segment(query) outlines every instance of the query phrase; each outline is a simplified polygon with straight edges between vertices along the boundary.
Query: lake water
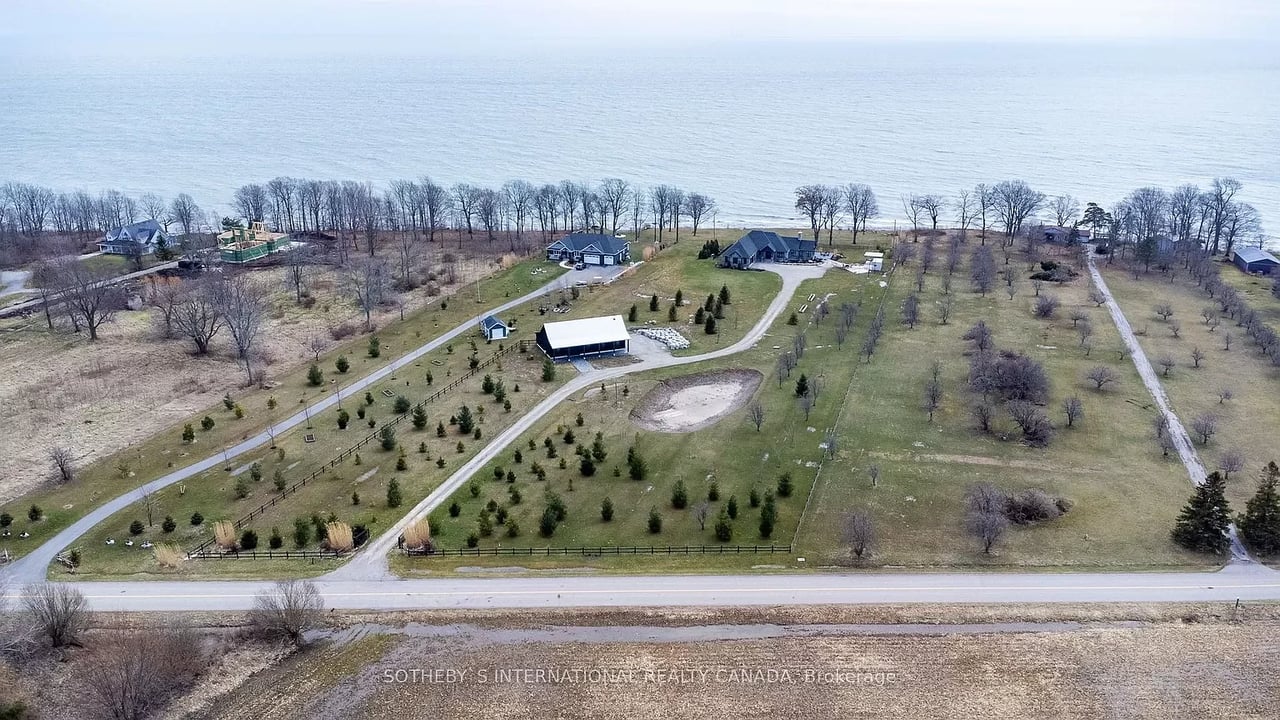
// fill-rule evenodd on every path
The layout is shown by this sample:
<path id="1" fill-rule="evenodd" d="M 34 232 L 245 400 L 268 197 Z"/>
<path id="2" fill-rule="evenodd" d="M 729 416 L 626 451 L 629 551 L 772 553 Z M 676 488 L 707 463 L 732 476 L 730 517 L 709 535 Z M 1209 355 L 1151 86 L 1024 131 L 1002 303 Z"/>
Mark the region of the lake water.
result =
<path id="1" fill-rule="evenodd" d="M 285 57 L 38 57 L 0 50 L 0 176 L 66 189 L 189 192 L 206 208 L 227 209 L 234 186 L 282 175 L 385 182 L 428 174 L 439 181 L 496 185 L 516 177 L 536 182 L 616 176 L 647 184 L 665 182 L 715 196 L 721 224 L 795 224 L 792 189 L 807 182 L 867 182 L 878 192 L 886 220 L 902 216 L 899 196 L 909 192 L 950 194 L 975 184 L 1019 176 L 1047 194 L 1066 193 L 1107 204 L 1142 184 L 1205 183 L 1215 175 L 1232 175 L 1245 183 L 1243 199 L 1256 205 L 1273 236 L 1280 224 L 1280 55 L 1264 47 L 1161 46 L 1127 49 L 1050 44 L 1000 45 L 878 44 L 725 46 L 686 50 L 636 48 L 507 58 L 323 52 Z"/>

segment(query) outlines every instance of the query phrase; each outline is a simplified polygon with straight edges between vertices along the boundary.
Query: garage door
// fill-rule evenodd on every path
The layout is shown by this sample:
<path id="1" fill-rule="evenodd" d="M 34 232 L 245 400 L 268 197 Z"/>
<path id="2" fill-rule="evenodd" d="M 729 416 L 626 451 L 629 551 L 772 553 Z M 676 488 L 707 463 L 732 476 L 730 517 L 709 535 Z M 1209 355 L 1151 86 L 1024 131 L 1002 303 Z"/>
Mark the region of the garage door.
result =
<path id="1" fill-rule="evenodd" d="M 602 265 L 602 260 L 600 254 L 584 254 L 583 258 L 583 262 L 590 265 Z"/>
<path id="2" fill-rule="evenodd" d="M 614 256 L 610 255 L 603 255 L 604 265 L 615 265 L 615 260 Z"/>

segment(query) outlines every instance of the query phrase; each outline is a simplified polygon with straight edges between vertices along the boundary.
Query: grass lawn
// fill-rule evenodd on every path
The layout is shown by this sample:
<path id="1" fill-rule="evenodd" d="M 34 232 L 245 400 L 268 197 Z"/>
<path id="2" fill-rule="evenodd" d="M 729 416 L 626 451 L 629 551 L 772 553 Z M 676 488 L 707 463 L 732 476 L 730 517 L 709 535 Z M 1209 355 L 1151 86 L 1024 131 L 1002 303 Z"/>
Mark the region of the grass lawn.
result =
<path id="1" fill-rule="evenodd" d="M 856 335 L 869 323 L 880 289 L 872 277 L 835 271 L 801 286 L 796 298 L 832 294 L 832 303 L 863 301 L 864 310 L 843 350 L 834 346 L 834 317 L 809 331 L 809 349 L 792 379 L 779 385 L 771 370 L 781 347 L 789 347 L 797 328 L 787 325 L 788 312 L 779 317 L 764 340 L 749 351 L 724 359 L 625 378 L 625 394 L 616 387 L 603 394 L 596 387 L 573 398 L 515 443 L 509 452 L 476 475 L 472 489 L 466 486 L 432 515 L 438 543 L 448 548 L 464 547 L 467 536 L 478 531 L 478 515 L 491 499 L 502 506 L 519 527 L 519 537 L 509 538 L 504 529 L 496 526 L 492 536 L 479 538 L 479 547 L 645 546 L 719 545 L 713 530 L 717 515 L 733 496 L 739 508 L 730 544 L 789 544 L 821 458 L 821 430 L 833 422 L 855 363 Z M 766 375 L 756 395 L 767 411 L 762 431 L 757 431 L 742 408 L 697 432 L 663 433 L 641 429 L 631 420 L 631 411 L 646 393 L 664 379 L 723 368 L 755 368 Z M 761 555 L 696 558 L 593 557 L 589 564 L 624 571 L 675 565 L 687 569 L 748 569 L 753 565 L 792 562 L 790 555 Z M 792 474 L 793 495 L 777 499 L 778 521 L 770 539 L 760 537 L 759 509 L 750 507 L 749 494 L 775 490 L 782 473 Z M 521 558 L 398 559 L 395 566 L 406 571 L 434 570 L 459 565 L 527 565 Z M 808 421 L 794 394 L 795 379 L 803 372 L 822 377 L 825 389 Z M 575 444 L 590 447 L 599 431 L 608 455 L 591 478 L 581 475 Z M 538 534 L 548 491 L 560 496 L 567 508 L 566 518 L 548 539 Z M 632 446 L 645 461 L 649 470 L 642 481 L 630 480 L 625 456 Z M 706 498 L 713 481 L 719 489 L 719 500 L 710 501 L 709 519 L 702 529 L 691 509 Z M 688 502 L 684 510 L 672 506 L 672 490 L 679 480 L 687 486 Z M 648 515 L 655 507 L 662 517 L 661 533 L 648 532 Z M 584 564 L 582 557 L 534 562 L 561 567 Z M 601 521 L 601 501 L 608 496 L 615 510 L 611 522 Z M 541 483 L 531 470 L 535 461 L 546 470 L 547 480 Z M 549 459 L 545 441 L 549 437 L 558 457 Z M 459 516 L 452 518 L 447 510 L 453 501 L 459 505 Z M 575 446 L 564 442 L 565 429 L 573 431 Z M 504 480 L 496 480 L 496 468 L 503 470 Z M 514 472 L 514 482 L 507 482 L 506 471 Z M 521 501 L 514 504 L 512 490 L 520 495 Z"/>
<path id="2" fill-rule="evenodd" d="M 76 480 L 67 486 L 53 487 L 15 500 L 0 507 L 15 517 L 12 537 L 5 539 L 5 548 L 18 557 L 79 518 L 100 502 L 139 486 L 176 468 L 213 454 L 259 432 L 273 422 L 281 420 L 332 389 L 329 381 L 362 377 L 479 312 L 469 285 L 396 323 L 377 329 L 382 349 L 378 358 L 368 357 L 369 336 L 357 335 L 322 355 L 318 364 L 324 371 L 325 384 L 317 388 L 308 384 L 306 364 L 289 374 L 273 378 L 274 387 L 246 389 L 232 398 L 245 412 L 240 420 L 220 403 L 186 420 L 197 429 L 195 443 L 182 442 L 183 423 L 179 423 L 147 440 L 78 470 Z M 526 260 L 483 281 L 484 294 L 496 303 L 496 298 L 517 297 L 553 279 L 562 270 L 539 260 Z M 27 523 L 27 512 L 32 503 L 41 507 L 46 515 L 40 522 Z M 351 366 L 345 376 L 334 369 L 337 357 L 346 356 Z M 201 430 L 200 419 L 207 415 L 216 422 L 210 431 Z M 457 351 L 465 362 L 466 341 L 459 338 Z M 532 330 L 513 336 L 513 341 L 532 336 Z M 271 398 L 276 399 L 276 410 L 268 409 Z M 32 533 L 28 539 L 18 537 L 23 530 Z M 546 268 L 545 272 L 531 274 L 535 268 Z"/>
<path id="3" fill-rule="evenodd" d="M 1161 381 L 1177 414 L 1194 438 L 1190 425 L 1194 417 L 1208 412 L 1219 418 L 1219 431 L 1206 446 L 1198 441 L 1196 447 L 1207 470 L 1217 469 L 1225 451 L 1238 449 L 1246 458 L 1246 469 L 1229 475 L 1228 498 L 1234 511 L 1243 511 L 1245 501 L 1255 493 L 1257 477 L 1269 461 L 1280 460 L 1280 451 L 1275 446 L 1275 439 L 1280 436 L 1280 398 L 1272 389 L 1280 373 L 1260 354 L 1246 333 L 1227 317 L 1211 332 L 1200 311 L 1217 305 L 1200 290 L 1180 276 L 1174 281 L 1155 273 L 1134 280 L 1128 271 L 1116 269 L 1106 271 L 1106 281 L 1137 332 L 1147 331 L 1137 338 L 1158 372 L 1163 372 L 1158 360 L 1167 354 L 1177 363 Z M 1170 321 L 1180 323 L 1180 337 L 1174 337 L 1169 324 L 1154 313 L 1154 306 L 1167 302 L 1175 312 Z M 1274 314 L 1280 304 L 1270 296 L 1268 287 L 1265 297 L 1250 296 L 1249 304 L 1261 313 L 1268 307 Z M 1222 268 L 1222 278 L 1252 280 L 1228 265 Z M 1206 356 L 1197 369 L 1190 353 L 1198 346 Z M 1219 389 L 1230 388 L 1235 398 L 1221 402 Z M 1225 350 L 1225 335 L 1232 335 L 1231 351 Z"/>
<path id="4" fill-rule="evenodd" d="M 515 419 L 573 375 L 572 368 L 562 368 L 553 383 L 541 382 L 541 359 L 513 353 L 427 407 L 427 425 L 419 431 L 407 420 L 396 426 L 397 450 L 383 450 L 376 439 L 359 451 L 359 464 L 353 456 L 271 507 L 247 526 L 259 535 L 259 550 L 266 550 L 274 528 L 286 539 L 282 549 L 318 549 L 320 545 L 314 534 L 299 546 L 293 538 L 294 519 L 333 516 L 352 525 L 363 524 L 374 534 L 420 500 Z M 415 400 L 467 371 L 470 348 L 462 345 L 453 354 L 441 349 L 370 391 L 372 405 L 362 395 L 343 403 L 351 418 L 347 430 L 338 429 L 335 409 L 314 418 L 312 428 L 299 427 L 277 438 L 278 450 L 266 448 L 157 493 L 149 527 L 145 503 L 137 503 L 94 528 L 76 544 L 83 555 L 81 573 L 109 575 L 159 570 L 150 553 L 137 547 L 144 541 L 177 543 L 186 550 L 211 537 L 213 520 L 239 518 L 277 495 L 274 479 L 278 471 L 287 485 L 307 476 L 374 430 L 367 421 L 394 417 L 394 400 L 381 393 L 384 388 Z M 227 573 L 249 573 L 250 562 L 206 561 L 184 564 L 182 576 L 222 576 Z M 464 403 L 472 410 L 482 438 L 462 434 L 450 421 Z M 485 374 L 504 382 L 512 407 L 510 412 L 481 390 Z M 404 496 L 398 508 L 389 507 L 387 494 L 390 479 L 396 478 Z M 171 533 L 163 532 L 163 517 L 171 515 L 179 526 Z M 129 535 L 132 521 L 141 520 L 146 528 L 138 537 Z M 399 446 L 404 446 L 406 470 L 397 471 Z M 243 480 L 248 496 L 238 499 L 236 487 Z M 197 511 L 207 520 L 198 526 L 189 522 Z M 253 463 L 260 466 L 260 480 L 253 481 Z M 479 346 L 482 360 L 493 353 Z M 440 422 L 445 426 L 445 437 L 436 434 Z M 429 386 L 424 378 L 429 371 L 435 381 Z M 128 538 L 136 542 L 132 548 L 123 544 Z"/>
<path id="5" fill-rule="evenodd" d="M 1168 539 L 1168 528 L 1192 489 L 1180 463 L 1162 458 L 1149 436 L 1155 406 L 1130 362 L 1122 356 L 1120 338 L 1105 310 L 1088 302 L 1084 276 L 1059 287 L 1047 282 L 1041 292 L 1057 296 L 1062 303 L 1053 320 L 1035 319 L 1032 309 L 1035 299 L 1027 264 L 1014 256 L 1018 293 L 1010 300 L 1001 281 L 985 298 L 971 290 L 967 265 L 955 273 L 953 317 L 943 326 L 935 309 L 943 298 L 941 269 L 930 274 L 920 295 L 923 321 L 912 330 L 897 322 L 888 322 L 882 351 L 862 368 L 841 422 L 841 453 L 837 462 L 823 472 L 798 542 L 800 549 L 827 562 L 847 562 L 848 556 L 839 539 L 840 514 L 860 507 L 872 516 L 878 537 L 873 562 L 886 565 L 1066 566 L 1173 566 L 1203 564 L 1207 560 L 1180 551 Z M 980 319 L 993 328 L 996 348 L 1015 350 L 1042 362 L 1053 384 L 1046 410 L 1058 431 L 1048 449 L 1024 446 L 1009 416 L 1000 412 L 992 435 L 978 432 L 968 410 L 977 397 L 967 389 L 968 360 L 961 335 Z M 1011 491 L 1038 487 L 1075 504 L 1067 515 L 1039 526 L 1011 528 L 990 558 L 964 532 L 964 495 L 967 485 L 986 481 Z M 942 365 L 943 400 L 932 422 L 922 407 L 925 384 L 935 359 Z M 913 266 L 900 269 L 891 292 L 892 320 L 906 295 L 916 291 Z M 1100 393 L 1084 376 L 1095 365 L 1108 365 L 1121 379 Z M 1081 397 L 1087 414 L 1075 427 L 1066 427 L 1060 403 L 1072 395 Z M 1083 310 L 1094 330 L 1091 351 L 1087 357 L 1069 315 Z M 873 488 L 867 474 L 871 464 L 880 467 L 879 485 Z M 1080 258 L 1065 256 L 1056 259 L 1079 266 Z"/>
<path id="6" fill-rule="evenodd" d="M 113 255 L 103 254 L 83 259 L 79 261 L 91 269 L 110 272 L 117 275 L 127 274 L 142 269 L 146 269 L 163 263 L 153 255 L 146 255 L 141 258 L 141 268 L 135 267 L 128 257 L 121 255 Z"/>

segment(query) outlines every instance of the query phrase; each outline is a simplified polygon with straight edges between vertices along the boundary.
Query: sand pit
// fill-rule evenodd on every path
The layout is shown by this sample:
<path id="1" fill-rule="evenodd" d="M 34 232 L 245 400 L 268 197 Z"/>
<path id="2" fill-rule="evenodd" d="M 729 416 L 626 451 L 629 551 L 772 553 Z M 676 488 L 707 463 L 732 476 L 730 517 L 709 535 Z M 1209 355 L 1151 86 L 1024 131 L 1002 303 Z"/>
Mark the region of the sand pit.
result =
<path id="1" fill-rule="evenodd" d="M 763 380 L 763 374 L 754 370 L 727 370 L 700 373 L 676 378 L 662 382 L 646 394 L 631 413 L 631 420 L 640 427 L 657 432 L 684 433 L 707 427 L 746 404 Z"/>

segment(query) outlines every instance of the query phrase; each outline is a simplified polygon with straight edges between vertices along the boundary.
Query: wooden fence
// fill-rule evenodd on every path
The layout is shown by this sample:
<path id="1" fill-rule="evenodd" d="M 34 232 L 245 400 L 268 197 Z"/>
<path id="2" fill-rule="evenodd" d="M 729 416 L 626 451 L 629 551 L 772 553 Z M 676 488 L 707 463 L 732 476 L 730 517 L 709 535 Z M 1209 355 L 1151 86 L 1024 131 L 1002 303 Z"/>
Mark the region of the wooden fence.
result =
<path id="1" fill-rule="evenodd" d="M 657 546 L 548 547 L 544 548 L 435 548 L 429 552 L 400 550 L 403 554 L 423 557 L 540 556 L 546 557 L 567 556 L 598 557 L 608 555 L 662 555 L 666 556 L 681 555 L 769 554 L 789 554 L 793 552 L 793 545 L 729 545 Z"/>
<path id="2" fill-rule="evenodd" d="M 238 530 L 252 520 L 260 516 L 286 498 L 338 465 L 370 443 L 380 438 L 381 428 L 363 438 L 339 454 L 315 471 L 285 488 L 269 500 L 235 521 L 234 525 Z M 411 415 L 414 409 L 427 406 L 457 388 L 505 355 L 514 352 L 526 352 L 530 344 L 528 340 L 522 340 L 517 343 L 503 346 L 495 353 L 456 379 L 413 406 L 410 412 L 395 417 L 383 423 L 382 427 L 395 427 Z M 207 539 L 188 552 L 189 557 L 195 558 L 207 552 L 214 543 L 214 539 Z"/>
<path id="3" fill-rule="evenodd" d="M 225 553 L 214 550 L 202 550 L 188 554 L 188 558 L 194 560 L 244 560 L 277 559 L 291 560 L 304 559 L 333 559 L 343 557 L 343 553 L 336 553 L 323 550 L 255 550 L 248 551 L 234 551 Z"/>

